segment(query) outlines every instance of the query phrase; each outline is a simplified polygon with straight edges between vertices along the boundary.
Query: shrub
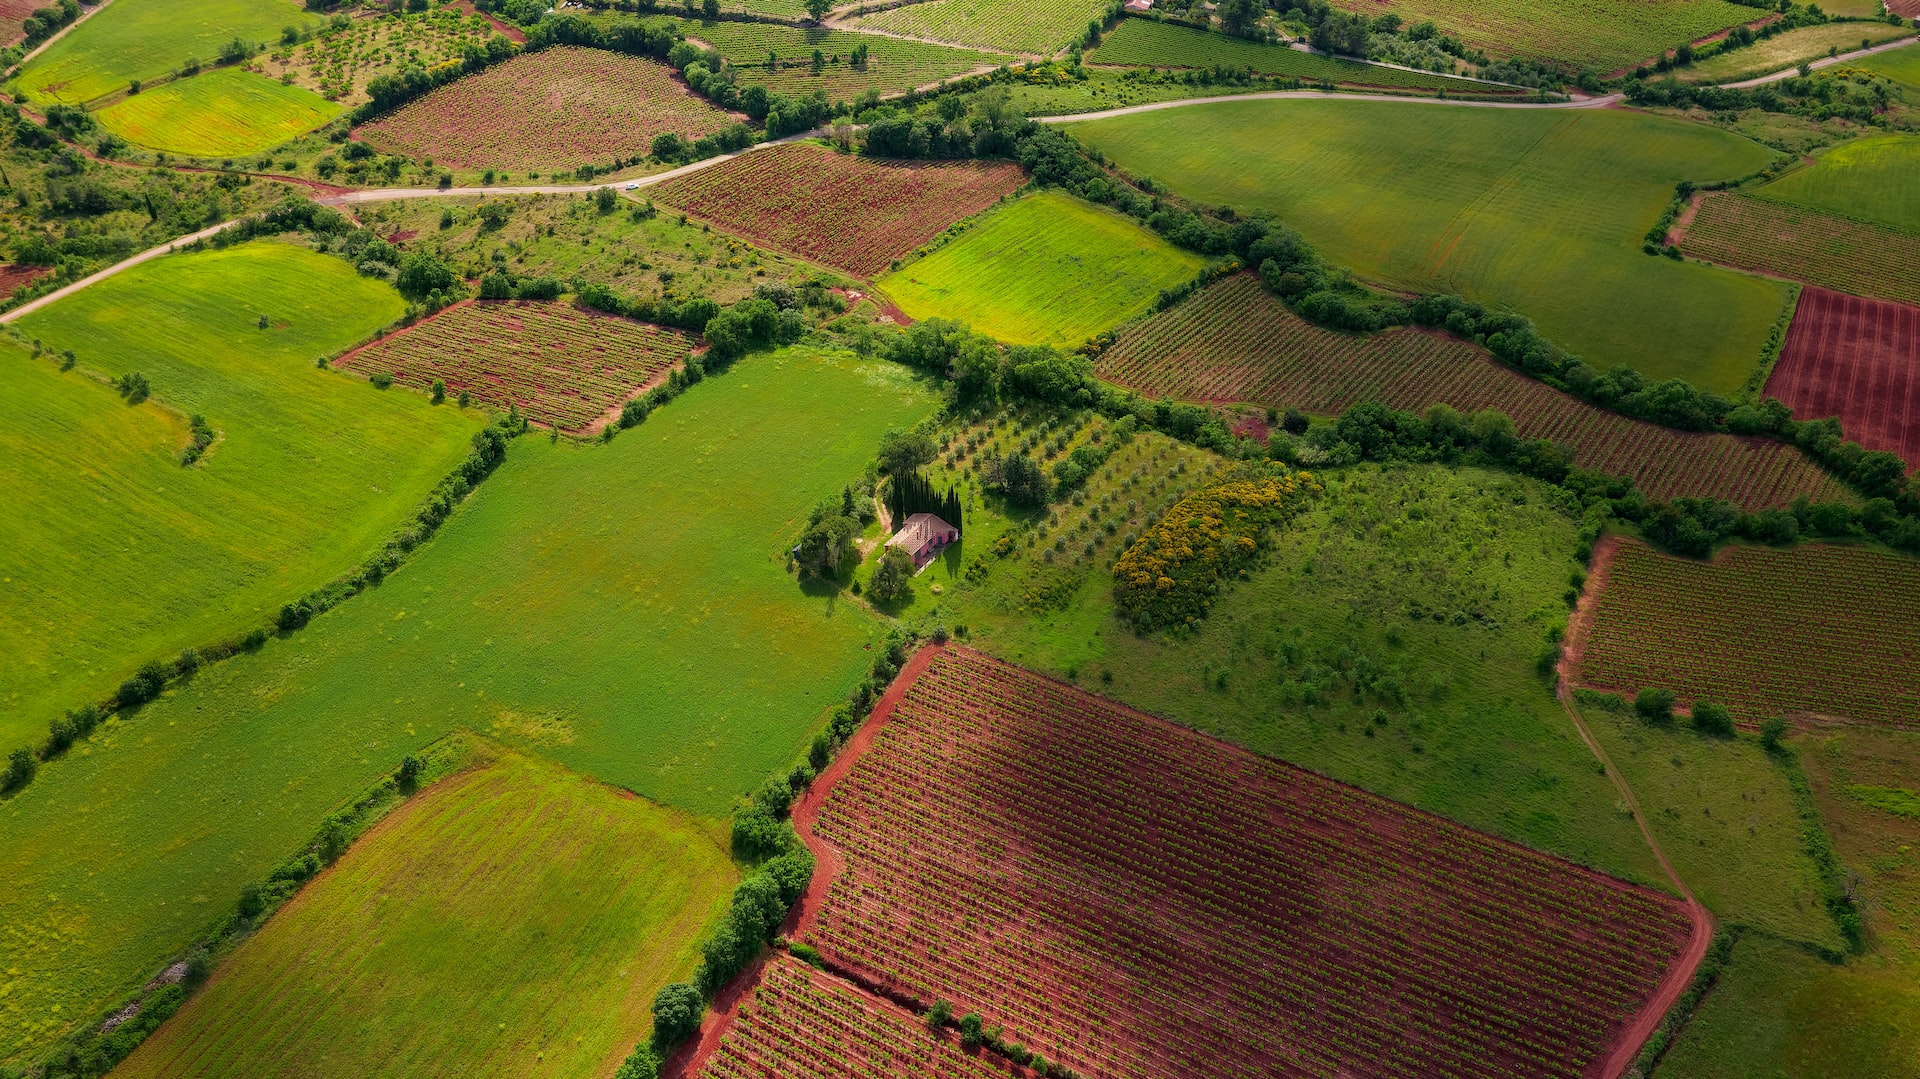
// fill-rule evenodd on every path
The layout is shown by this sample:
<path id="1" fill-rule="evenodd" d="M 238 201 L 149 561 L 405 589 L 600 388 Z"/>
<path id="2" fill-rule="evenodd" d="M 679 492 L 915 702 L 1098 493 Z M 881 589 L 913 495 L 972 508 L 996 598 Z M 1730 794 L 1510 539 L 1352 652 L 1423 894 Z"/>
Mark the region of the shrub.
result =
<path id="1" fill-rule="evenodd" d="M 1231 481 L 1190 495 L 1168 510 L 1114 565 L 1116 604 L 1120 616 L 1140 631 L 1179 626 L 1205 616 L 1221 580 L 1250 564 L 1265 547 L 1271 528 L 1293 514 L 1301 494 L 1319 490 L 1309 477 L 1291 472 L 1263 478 Z"/>
<path id="2" fill-rule="evenodd" d="M 736 808 L 732 819 L 731 842 L 735 855 L 753 863 L 777 855 L 789 846 L 791 833 L 785 824 L 777 819 L 767 808 L 753 803 L 748 803 Z"/>
<path id="3" fill-rule="evenodd" d="M 1675 692 L 1669 689 L 1659 688 L 1647 688 L 1639 691 L 1634 698 L 1634 710 L 1646 722 L 1658 725 L 1669 724 L 1673 718 L 1673 708 L 1676 698 Z"/>
<path id="4" fill-rule="evenodd" d="M 0 794 L 9 794 L 19 790 L 31 783 L 37 772 L 38 763 L 32 751 L 23 748 L 13 751 L 10 755 L 4 772 L 0 772 Z"/>
<path id="5" fill-rule="evenodd" d="M 1761 739 L 1763 747 L 1770 752 L 1777 752 L 1781 750 L 1783 741 L 1788 731 L 1788 726 L 1784 718 L 1776 716 L 1765 720 L 1761 727 Z"/>
<path id="6" fill-rule="evenodd" d="M 693 985 L 685 983 L 670 983 L 658 992 L 653 1003 L 654 1032 L 653 1043 L 655 1048 L 664 1049 L 677 1045 L 698 1030 L 704 1009 L 704 1002 L 700 993 Z"/>
<path id="7" fill-rule="evenodd" d="M 164 690 L 170 672 L 166 665 L 156 662 L 148 662 L 133 677 L 123 682 L 118 691 L 116 698 L 120 707 L 135 707 L 152 700 Z"/>
<path id="8" fill-rule="evenodd" d="M 1691 714 L 1692 723 L 1701 733 L 1730 738 L 1734 733 L 1734 726 L 1730 711 L 1726 706 L 1712 701 L 1702 700 L 1695 702 Z"/>

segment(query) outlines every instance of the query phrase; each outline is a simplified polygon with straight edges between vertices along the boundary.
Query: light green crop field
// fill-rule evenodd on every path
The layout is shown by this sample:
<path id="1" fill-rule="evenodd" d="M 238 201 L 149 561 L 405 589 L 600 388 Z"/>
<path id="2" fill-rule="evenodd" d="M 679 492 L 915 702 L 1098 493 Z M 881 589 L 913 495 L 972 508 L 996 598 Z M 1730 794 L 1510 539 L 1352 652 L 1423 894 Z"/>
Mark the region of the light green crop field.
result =
<path id="1" fill-rule="evenodd" d="M 1438 74 L 1409 71 L 1294 50 L 1283 45 L 1253 41 L 1147 19 L 1129 18 L 1108 34 L 1100 46 L 1085 58 L 1091 64 L 1179 68 L 1244 67 L 1262 74 L 1369 87 L 1431 91 L 1444 88 L 1448 93 L 1513 93 L 1510 89 Z"/>
<path id="2" fill-rule="evenodd" d="M 698 960 L 696 945 L 724 907 L 737 874 L 716 830 L 689 816 L 616 791 L 545 760 L 508 751 L 487 765 L 447 778 L 389 816 L 224 961 L 208 986 L 113 1073 L 128 1079 L 241 1079 L 283 1072 L 290 1060 L 307 1077 L 606 1076 L 651 1028 L 651 998 L 668 981 L 685 978 Z"/>
<path id="3" fill-rule="evenodd" d="M 610 444 L 583 446 L 525 437 L 429 544 L 378 588 L 350 600 L 292 636 L 209 668 L 130 719 L 113 721 L 0 808 L 0 925 L 9 958 L 0 972 L 0 1065 L 48 1041 L 153 974 L 240 891 L 306 842 L 325 814 L 393 769 L 404 754 L 460 726 L 541 752 L 603 780 L 701 815 L 719 816 L 774 768 L 789 764 L 863 675 L 882 625 L 862 608 L 803 590 L 785 568 L 786 554 L 812 505 L 860 475 L 886 429 L 918 423 L 936 403 L 902 368 L 845 354 L 793 349 L 750 357 L 698 386 Z"/>
<path id="4" fill-rule="evenodd" d="M 21 320 L 21 330 L 53 349 L 75 349 L 81 367 L 61 374 L 52 355 L 34 359 L 12 344 L 0 350 L 0 403 L 12 420 L 0 428 L 13 510 L 0 516 L 0 572 L 10 596 L 0 615 L 0 747 L 44 739 L 51 717 L 110 693 L 140 665 L 265 624 L 278 607 L 365 560 L 464 456 L 479 419 L 406 392 L 379 393 L 363 382 L 316 369 L 313 360 L 352 344 L 398 316 L 404 304 L 388 284 L 360 276 L 342 260 L 288 244 L 257 242 L 214 252 L 166 257 L 129 270 Z M 136 369 L 152 382 L 153 400 L 132 409 L 88 371 L 116 376 Z M 180 412 L 203 414 L 219 438 L 197 466 L 179 465 L 190 436 Z"/>
<path id="5" fill-rule="evenodd" d="M 925 257 L 875 281 L 875 286 L 912 318 L 957 318 L 977 331 L 1010 343 L 1072 346 L 1149 309 L 1161 290 L 1185 284 L 1205 266 L 1206 259 L 1175 247 L 1123 215 L 1056 192 L 1040 192 L 992 210 L 963 235 Z"/>
<path id="6" fill-rule="evenodd" d="M 122 99 L 98 112 L 98 120 L 106 129 L 139 146 L 176 154 L 204 157 L 226 157 L 258 152 L 278 145 L 326 123 L 342 112 L 341 107 L 313 92 L 237 68 L 221 68 L 188 79 L 173 81 L 154 89 Z"/>
<path id="7" fill-rule="evenodd" d="M 1763 198 L 1796 204 L 1829 213 L 1912 232 L 1920 232 L 1920 185 L 1913 179 L 1920 174 L 1920 135 L 1886 134 L 1844 143 L 1820 155 L 1811 166 L 1793 171 L 1753 192 Z"/>
<path id="8" fill-rule="evenodd" d="M 1017 61 L 1002 53 L 981 52 L 910 40 L 817 27 L 798 27 L 756 22 L 685 20 L 679 24 L 686 35 L 716 48 L 734 65 L 738 86 L 761 85 L 772 91 L 799 97 L 823 90 L 831 100 L 852 100 L 871 88 L 883 93 L 904 92 L 949 78 Z M 869 51 L 865 68 L 856 71 L 849 60 L 853 49 L 865 45 Z M 826 63 L 815 72 L 811 58 L 818 50 Z"/>
<path id="9" fill-rule="evenodd" d="M 1624 363 L 1655 379 L 1678 377 L 1726 394 L 1740 389 L 1757 363 L 1768 332 L 1787 303 L 1788 287 L 1720 268 L 1647 256 L 1641 249 L 1644 235 L 1674 196 L 1676 182 L 1742 176 L 1766 164 L 1771 152 L 1757 143 L 1706 127 L 1624 110 L 1547 111 L 1454 107 L 1418 102 L 1268 100 L 1224 102 L 1072 124 L 1069 130 L 1134 175 L 1149 177 L 1196 201 L 1275 217 L 1299 229 L 1327 260 L 1387 286 L 1452 292 L 1528 315 L 1546 336 L 1601 370 Z"/>
<path id="10" fill-rule="evenodd" d="M 1107 5 L 1099 0 L 928 0 L 849 19 L 845 24 L 854 29 L 871 29 L 968 47 L 1049 56 L 1063 50 L 1085 33 L 1090 22 L 1100 20 Z"/>
<path id="11" fill-rule="evenodd" d="M 1909 101 L 1920 101 L 1920 44 L 1886 52 L 1851 63 L 1849 68 L 1883 76 L 1901 84 L 1907 89 Z"/>
<path id="12" fill-rule="evenodd" d="M 1400 15 L 1408 25 L 1432 19 L 1446 32 L 1497 57 L 1510 55 L 1598 69 L 1603 73 L 1636 65 L 1666 50 L 1756 18 L 1753 9 L 1720 0 L 1609 0 L 1599 3 L 1565 0 L 1390 0 L 1381 2 L 1346 0 L 1338 5 L 1372 16 L 1387 12 Z"/>
<path id="13" fill-rule="evenodd" d="M 1087 482 L 1085 507 L 1059 505 L 1057 526 L 1006 558 L 992 556 L 993 501 L 968 501 L 968 544 L 958 563 L 983 562 L 986 576 L 975 581 L 944 557 L 919 578 L 908 620 L 967 630 L 967 643 L 1239 744 L 1487 831 L 1656 887 L 1670 887 L 1635 825 L 1534 665 L 1551 627 L 1565 623 L 1577 523 L 1542 484 L 1498 473 L 1433 466 L 1362 466 L 1319 477 L 1329 490 L 1275 535 L 1274 559 L 1246 580 L 1230 582 L 1190 637 L 1138 636 L 1114 617 L 1111 566 L 1126 536 L 1158 517 L 1169 500 L 1211 481 L 1204 454 L 1141 435 Z M 1105 537 L 1103 519 L 1116 521 L 1119 537 Z M 1088 535 L 1096 550 L 1081 558 Z M 951 473 L 929 476 L 943 486 Z"/>
<path id="14" fill-rule="evenodd" d="M 13 85 L 35 103 L 81 103 L 127 88 L 132 80 L 151 80 L 175 71 L 189 59 L 211 64 L 222 47 L 237 37 L 252 44 L 277 41 L 286 26 L 311 29 L 325 20 L 293 0 L 114 0 L 22 68 Z"/>
<path id="15" fill-rule="evenodd" d="M 1860 23 L 1850 22 L 1800 27 L 1679 69 L 1675 73 L 1683 82 L 1715 84 L 1738 81 L 1787 70 L 1802 62 L 1825 58 L 1832 49 L 1843 53 L 1862 48 L 1864 43 L 1875 45 L 1914 34 L 1911 26 L 1893 26 L 1883 23 Z"/>
<path id="16" fill-rule="evenodd" d="M 1639 800 L 1656 836 L 1681 877 L 1718 919 L 1762 929 L 1779 936 L 1840 951 L 1846 945 L 1823 904 L 1818 873 L 1801 842 L 1802 827 L 1787 775 L 1753 739 L 1705 738 L 1681 722 L 1669 730 L 1652 727 L 1631 715 L 1585 705 L 1585 720 Z"/>

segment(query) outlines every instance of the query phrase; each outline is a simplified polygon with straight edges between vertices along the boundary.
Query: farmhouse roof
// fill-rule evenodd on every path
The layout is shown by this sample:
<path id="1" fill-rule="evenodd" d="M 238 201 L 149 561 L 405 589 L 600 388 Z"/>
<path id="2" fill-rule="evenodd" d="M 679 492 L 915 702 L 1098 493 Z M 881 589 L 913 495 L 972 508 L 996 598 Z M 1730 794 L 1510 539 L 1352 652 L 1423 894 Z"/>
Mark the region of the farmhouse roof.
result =
<path id="1" fill-rule="evenodd" d="M 1153 5 L 1154 0 L 1126 0 L 1125 9 L 1131 11 L 1138 11 L 1142 12 L 1151 10 Z"/>
<path id="2" fill-rule="evenodd" d="M 922 512 L 910 516 L 899 531 L 888 542 L 888 546 L 900 546 L 915 552 L 932 540 L 957 532 L 954 527 L 935 514 Z"/>

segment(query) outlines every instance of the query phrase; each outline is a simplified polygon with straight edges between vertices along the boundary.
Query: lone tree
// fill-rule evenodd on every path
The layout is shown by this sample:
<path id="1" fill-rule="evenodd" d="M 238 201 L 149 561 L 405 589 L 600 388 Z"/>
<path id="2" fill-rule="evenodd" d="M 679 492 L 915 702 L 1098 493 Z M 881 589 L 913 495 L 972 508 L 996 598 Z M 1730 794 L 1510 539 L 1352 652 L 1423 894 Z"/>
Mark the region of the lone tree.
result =
<path id="1" fill-rule="evenodd" d="M 810 19 L 816 23 L 822 23 L 831 6 L 830 0 L 806 0 L 806 9 Z"/>
<path id="2" fill-rule="evenodd" d="M 880 564 L 873 573 L 867 589 L 868 596 L 877 603 L 889 603 L 911 594 L 911 581 L 914 571 L 912 556 L 901 547 L 889 546 L 884 550 Z"/>
<path id="3" fill-rule="evenodd" d="M 663 1050 L 677 1045 L 698 1030 L 705 1005 L 702 996 L 693 985 L 685 983 L 671 983 L 660 990 L 653 1003 L 654 1030 L 653 1040 L 656 1047 Z"/>

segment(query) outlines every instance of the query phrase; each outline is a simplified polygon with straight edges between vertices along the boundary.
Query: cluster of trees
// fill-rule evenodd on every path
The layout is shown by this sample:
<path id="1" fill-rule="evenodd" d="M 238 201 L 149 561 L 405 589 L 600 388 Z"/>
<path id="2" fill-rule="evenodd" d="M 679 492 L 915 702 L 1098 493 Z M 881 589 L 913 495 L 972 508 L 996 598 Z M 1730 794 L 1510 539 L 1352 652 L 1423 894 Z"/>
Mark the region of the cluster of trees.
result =
<path id="1" fill-rule="evenodd" d="M 83 10 L 78 0 L 58 0 L 56 4 L 36 9 L 22 21 L 23 44 L 29 48 L 39 44 L 79 17 Z"/>
<path id="2" fill-rule="evenodd" d="M 824 500 L 810 512 L 807 523 L 794 549 L 794 556 L 802 574 L 836 578 L 844 565 L 850 565 L 856 553 L 856 542 L 864 529 L 878 517 L 872 505 L 871 489 L 863 484 L 860 489 L 850 484 L 838 497 Z"/>
<path id="3" fill-rule="evenodd" d="M 1751 109 L 1804 116 L 1821 121 L 1838 118 L 1866 124 L 1884 124 L 1887 108 L 1905 97 L 1897 85 L 1877 76 L 1857 82 L 1854 78 L 1804 75 L 1749 89 L 1683 84 L 1675 78 L 1654 79 L 1630 78 L 1622 92 L 1633 104 L 1679 108 L 1697 107 L 1710 111 L 1735 111 Z"/>
<path id="4" fill-rule="evenodd" d="M 368 81 L 366 89 L 370 99 L 356 109 L 351 120 L 355 124 L 364 123 L 424 95 L 433 89 L 466 75 L 472 74 L 517 55 L 519 50 L 506 36 L 495 33 L 483 43 L 469 43 L 458 61 L 437 65 L 432 70 L 417 62 L 408 63 L 396 74 L 378 76 Z M 528 46 L 532 47 L 532 34 Z"/>
<path id="5" fill-rule="evenodd" d="M 969 99 L 957 94 L 942 95 L 919 107 L 885 106 L 864 110 L 859 117 L 865 125 L 865 152 L 877 156 L 896 158 L 949 158 L 1013 156 L 1018 140 L 1033 127 L 1011 104 L 1010 92 L 1005 85 L 993 85 Z"/>
<path id="6" fill-rule="evenodd" d="M 1736 0 L 1757 7 L 1773 8 L 1778 17 L 1756 29 L 1746 25 L 1736 26 L 1718 41 L 1697 48 L 1690 43 L 1680 45 L 1669 58 L 1664 52 L 1652 65 L 1641 65 L 1632 76 L 1644 79 L 1652 75 L 1690 66 L 1697 61 L 1745 47 L 1793 29 L 1825 24 L 1833 20 L 1816 4 L 1797 5 L 1789 0 Z"/>

